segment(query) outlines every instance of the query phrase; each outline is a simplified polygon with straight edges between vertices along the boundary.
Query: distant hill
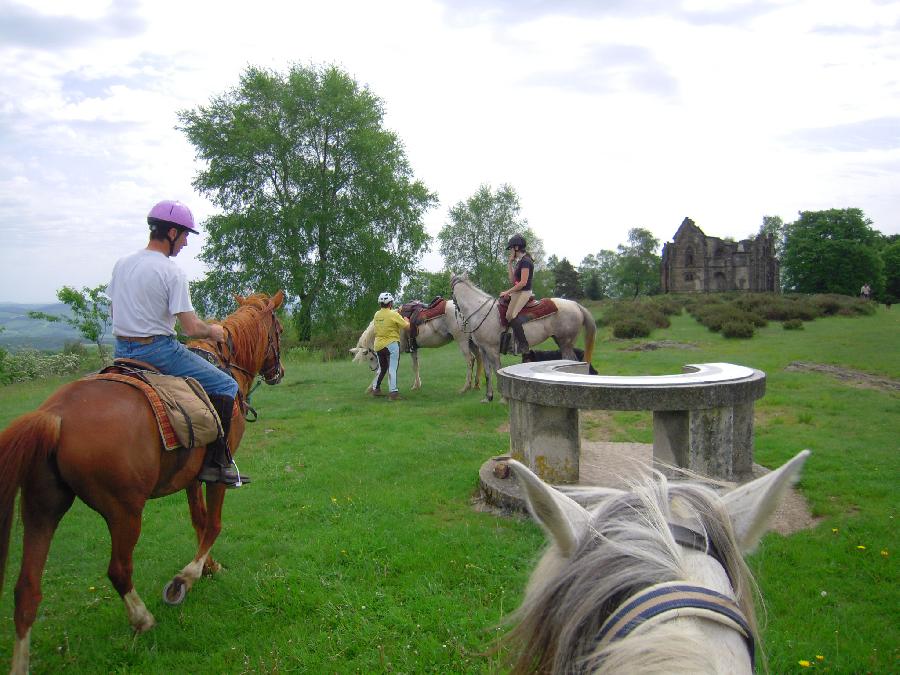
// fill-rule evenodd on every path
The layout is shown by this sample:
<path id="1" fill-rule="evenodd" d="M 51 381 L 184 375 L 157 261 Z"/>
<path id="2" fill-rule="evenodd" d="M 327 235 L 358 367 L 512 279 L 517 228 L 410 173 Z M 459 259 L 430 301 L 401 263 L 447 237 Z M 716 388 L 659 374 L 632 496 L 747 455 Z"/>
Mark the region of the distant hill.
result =
<path id="1" fill-rule="evenodd" d="M 77 330 L 62 322 L 49 322 L 45 320 L 29 319 L 28 311 L 40 311 L 48 314 L 72 316 L 68 306 L 62 303 L 18 303 L 0 302 L 0 325 L 3 329 L 0 333 L 0 346 L 12 351 L 28 346 L 43 350 L 59 350 L 68 342 L 77 341 L 86 342 Z M 111 334 L 106 336 L 104 342 L 112 343 Z"/>

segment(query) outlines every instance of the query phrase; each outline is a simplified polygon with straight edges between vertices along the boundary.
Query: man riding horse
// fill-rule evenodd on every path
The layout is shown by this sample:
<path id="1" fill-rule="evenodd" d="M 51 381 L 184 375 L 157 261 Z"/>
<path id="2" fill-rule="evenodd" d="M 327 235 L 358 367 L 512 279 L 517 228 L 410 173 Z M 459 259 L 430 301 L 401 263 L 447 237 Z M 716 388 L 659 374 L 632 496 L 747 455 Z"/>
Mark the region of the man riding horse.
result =
<path id="1" fill-rule="evenodd" d="M 222 483 L 229 487 L 238 487 L 250 479 L 237 473 L 227 441 L 238 384 L 232 377 L 185 347 L 176 339 L 175 322 L 179 321 L 183 331 L 190 337 L 225 342 L 223 326 L 206 323 L 197 317 L 192 304 L 186 274 L 172 260 L 187 244 L 188 234 L 198 234 L 191 211 L 180 201 L 164 200 L 154 205 L 146 218 L 151 231 L 147 247 L 116 261 L 107 292 L 111 300 L 113 332 L 116 338 L 115 357 L 133 359 L 148 363 L 164 374 L 194 378 L 202 385 L 219 416 L 222 428 L 222 437 L 208 445 L 203 467 L 198 478 L 206 483 Z"/>
<path id="2" fill-rule="evenodd" d="M 514 286 L 500 293 L 500 297 L 509 297 L 509 303 L 506 313 L 506 318 L 512 328 L 516 343 L 515 354 L 523 354 L 530 349 L 523 328 L 524 318 L 517 316 L 532 296 L 531 292 L 533 281 L 534 267 L 532 255 L 526 251 L 527 243 L 524 237 L 519 234 L 514 234 L 510 239 L 506 248 L 510 253 L 508 263 L 508 270 L 509 280 Z"/>

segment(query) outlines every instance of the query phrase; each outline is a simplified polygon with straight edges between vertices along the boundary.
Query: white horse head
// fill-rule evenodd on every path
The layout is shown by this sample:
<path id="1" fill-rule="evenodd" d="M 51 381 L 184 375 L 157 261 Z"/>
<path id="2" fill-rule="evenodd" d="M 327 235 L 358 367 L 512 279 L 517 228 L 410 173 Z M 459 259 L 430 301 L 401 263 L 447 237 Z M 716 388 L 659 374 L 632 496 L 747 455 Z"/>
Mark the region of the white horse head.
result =
<path id="1" fill-rule="evenodd" d="M 774 511 L 798 474 L 810 451 L 803 451 L 782 467 L 723 496 L 702 485 L 648 479 L 627 492 L 602 488 L 569 490 L 581 503 L 544 483 L 525 466 L 510 459 L 509 464 L 523 489 L 530 511 L 549 536 L 550 546 L 533 573 L 523 603 L 513 616 L 518 623 L 507 638 L 518 654 L 517 669 L 544 672 L 642 673 L 651 672 L 753 673 L 754 641 L 758 638 L 753 606 L 754 583 L 742 556 L 757 545 Z"/>

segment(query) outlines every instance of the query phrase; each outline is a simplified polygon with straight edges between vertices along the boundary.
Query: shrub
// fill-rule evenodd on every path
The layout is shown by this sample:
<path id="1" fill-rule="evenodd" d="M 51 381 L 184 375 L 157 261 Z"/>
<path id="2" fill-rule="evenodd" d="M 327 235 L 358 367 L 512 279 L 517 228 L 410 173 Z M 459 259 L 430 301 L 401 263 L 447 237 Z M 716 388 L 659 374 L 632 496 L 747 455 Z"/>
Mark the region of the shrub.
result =
<path id="1" fill-rule="evenodd" d="M 83 343 L 76 340 L 74 341 L 65 341 L 62 351 L 63 354 L 71 354 L 83 358 L 87 355 L 87 351 Z"/>
<path id="2" fill-rule="evenodd" d="M 58 375 L 72 374 L 78 371 L 81 360 L 77 355 L 61 353 L 55 354 L 46 354 L 32 348 L 25 348 L 14 354 L 7 355 L 3 362 L 3 374 L 6 382 L 20 382 Z"/>
<path id="3" fill-rule="evenodd" d="M 752 338 L 755 332 L 755 328 L 752 322 L 737 320 L 728 320 L 721 328 L 722 335 L 727 338 Z"/>
<path id="4" fill-rule="evenodd" d="M 326 362 L 350 358 L 349 349 L 355 346 L 363 329 L 358 329 L 342 326 L 328 333 L 313 335 L 310 340 L 298 346 L 320 352 L 322 360 Z"/>
<path id="5" fill-rule="evenodd" d="M 784 321 L 782 325 L 784 330 L 804 330 L 804 324 L 802 320 L 794 318 Z"/>
<path id="6" fill-rule="evenodd" d="M 626 339 L 649 336 L 652 330 L 652 326 L 645 320 L 641 318 L 624 318 L 613 324 L 612 331 L 615 338 Z"/>

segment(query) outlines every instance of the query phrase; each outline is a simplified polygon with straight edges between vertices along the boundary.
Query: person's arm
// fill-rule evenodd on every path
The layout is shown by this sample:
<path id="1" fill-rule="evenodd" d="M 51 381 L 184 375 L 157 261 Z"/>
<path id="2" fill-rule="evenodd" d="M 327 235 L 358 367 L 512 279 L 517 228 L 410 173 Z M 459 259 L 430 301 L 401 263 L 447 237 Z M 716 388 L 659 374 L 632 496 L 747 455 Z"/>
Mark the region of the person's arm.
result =
<path id="1" fill-rule="evenodd" d="M 200 339 L 211 339 L 217 342 L 223 342 L 225 339 L 224 330 L 221 325 L 213 324 L 208 324 L 200 319 L 193 310 L 188 312 L 181 312 L 176 315 L 180 323 L 183 330 L 187 336 Z"/>
<path id="2" fill-rule="evenodd" d="M 530 273 L 530 269 L 527 267 L 523 267 L 521 271 L 520 280 L 513 285 L 512 288 L 502 292 L 500 295 L 502 296 L 506 296 L 512 293 L 520 290 L 527 285 Z"/>

